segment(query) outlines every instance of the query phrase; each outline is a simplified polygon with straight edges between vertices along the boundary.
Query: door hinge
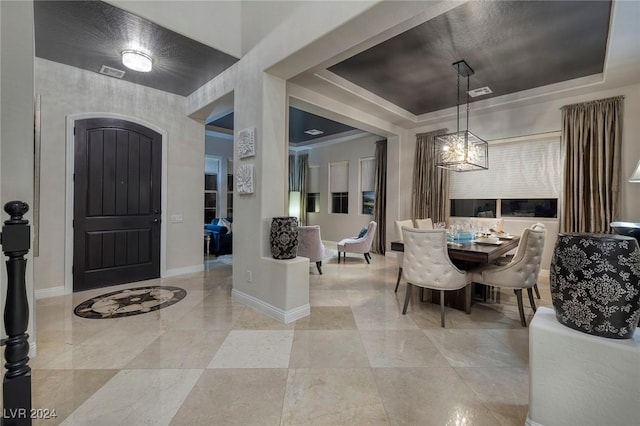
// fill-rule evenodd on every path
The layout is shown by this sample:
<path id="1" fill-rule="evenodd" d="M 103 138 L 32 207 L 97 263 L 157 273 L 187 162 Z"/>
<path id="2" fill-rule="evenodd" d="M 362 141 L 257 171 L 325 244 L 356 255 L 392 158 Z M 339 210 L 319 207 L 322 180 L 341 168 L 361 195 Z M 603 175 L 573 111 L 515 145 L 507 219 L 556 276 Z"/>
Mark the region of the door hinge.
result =
<path id="1" fill-rule="evenodd" d="M 74 126 L 73 133 L 74 137 L 76 134 L 76 129 Z"/>
<path id="2" fill-rule="evenodd" d="M 72 228 L 76 227 L 75 226 L 75 221 L 76 220 L 72 219 Z"/>

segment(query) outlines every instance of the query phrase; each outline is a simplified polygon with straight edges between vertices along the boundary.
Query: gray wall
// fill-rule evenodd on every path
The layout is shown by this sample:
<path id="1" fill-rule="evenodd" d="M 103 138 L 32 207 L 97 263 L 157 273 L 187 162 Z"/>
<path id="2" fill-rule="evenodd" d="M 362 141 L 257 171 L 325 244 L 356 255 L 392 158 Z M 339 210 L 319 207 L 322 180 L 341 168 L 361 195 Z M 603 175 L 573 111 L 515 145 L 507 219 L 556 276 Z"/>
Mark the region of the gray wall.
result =
<path id="1" fill-rule="evenodd" d="M 167 217 L 178 214 L 183 216 L 183 223 L 166 223 L 166 268 L 168 272 L 202 268 L 203 178 L 204 137 L 204 126 L 186 117 L 184 107 L 186 98 L 42 59 L 36 58 L 35 63 L 35 91 L 42 96 L 42 191 L 41 246 L 40 256 L 35 262 L 36 290 L 64 286 L 64 264 L 65 218 L 72 212 L 65 213 L 66 167 L 65 149 L 66 139 L 66 120 L 68 116 L 81 113 L 110 114 L 119 114 L 134 121 L 138 120 L 152 125 L 166 133 L 166 140 L 162 141 L 167 148 L 167 165 L 168 185 L 166 189 Z"/>

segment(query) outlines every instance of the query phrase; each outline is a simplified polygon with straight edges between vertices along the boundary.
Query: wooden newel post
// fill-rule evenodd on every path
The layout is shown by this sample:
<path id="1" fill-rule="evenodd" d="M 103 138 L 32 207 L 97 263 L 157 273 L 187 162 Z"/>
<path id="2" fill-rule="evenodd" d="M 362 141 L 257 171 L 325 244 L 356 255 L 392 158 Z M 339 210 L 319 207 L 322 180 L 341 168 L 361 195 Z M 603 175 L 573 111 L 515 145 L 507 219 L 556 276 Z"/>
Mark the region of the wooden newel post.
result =
<path id="1" fill-rule="evenodd" d="M 31 425 L 31 370 L 28 364 L 29 343 L 27 331 L 29 316 L 29 307 L 27 298 L 25 277 L 26 269 L 26 261 L 25 256 L 28 252 L 30 247 L 30 228 L 27 221 L 22 218 L 29 208 L 28 204 L 20 201 L 12 201 L 5 204 L 4 209 L 12 218 L 3 223 L 1 239 L 3 252 L 9 258 L 6 262 L 7 268 L 7 288 L 6 303 L 4 311 L 4 323 L 7 336 L 2 342 L 5 346 L 6 371 L 3 383 L 3 406 L 2 425 Z"/>

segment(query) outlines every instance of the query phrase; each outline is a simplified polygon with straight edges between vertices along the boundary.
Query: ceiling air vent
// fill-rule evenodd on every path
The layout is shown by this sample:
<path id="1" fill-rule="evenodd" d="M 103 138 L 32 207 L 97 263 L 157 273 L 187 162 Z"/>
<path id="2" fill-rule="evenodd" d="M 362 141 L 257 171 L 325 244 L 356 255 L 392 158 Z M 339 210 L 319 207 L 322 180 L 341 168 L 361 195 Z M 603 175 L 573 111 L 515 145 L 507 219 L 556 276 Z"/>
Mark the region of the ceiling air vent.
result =
<path id="1" fill-rule="evenodd" d="M 125 74 L 125 71 L 114 68 L 104 65 L 100 69 L 99 73 L 112 77 L 121 79 Z"/>
<path id="2" fill-rule="evenodd" d="M 317 129 L 311 129 L 304 132 L 305 133 L 314 136 L 316 136 L 324 133 L 325 132 Z"/>
<path id="3" fill-rule="evenodd" d="M 493 92 L 492 91 L 489 87 L 485 86 L 485 87 L 475 89 L 468 92 L 469 96 L 474 97 L 482 96 L 485 95 L 490 94 Z"/>

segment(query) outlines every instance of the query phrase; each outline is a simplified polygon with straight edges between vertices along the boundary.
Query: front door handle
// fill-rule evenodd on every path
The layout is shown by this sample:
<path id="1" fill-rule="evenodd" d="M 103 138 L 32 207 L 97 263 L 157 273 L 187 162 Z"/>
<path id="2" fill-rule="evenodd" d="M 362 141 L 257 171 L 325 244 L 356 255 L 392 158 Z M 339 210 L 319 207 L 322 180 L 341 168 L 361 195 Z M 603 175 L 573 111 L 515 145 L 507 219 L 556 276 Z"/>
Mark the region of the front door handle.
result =
<path id="1" fill-rule="evenodd" d="M 157 218 L 155 218 L 152 220 L 153 221 L 151 222 L 156 224 L 160 222 L 161 221 Z"/>

